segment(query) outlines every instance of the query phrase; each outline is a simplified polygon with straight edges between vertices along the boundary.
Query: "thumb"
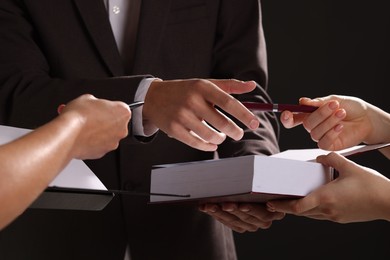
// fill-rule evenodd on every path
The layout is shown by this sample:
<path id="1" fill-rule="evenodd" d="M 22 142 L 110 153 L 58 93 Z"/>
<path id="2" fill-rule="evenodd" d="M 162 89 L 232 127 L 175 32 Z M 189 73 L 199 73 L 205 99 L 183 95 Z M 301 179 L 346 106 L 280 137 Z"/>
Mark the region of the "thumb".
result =
<path id="1" fill-rule="evenodd" d="M 348 168 L 354 163 L 345 157 L 337 153 L 333 152 L 332 152 L 326 155 L 322 155 L 317 157 L 317 162 L 333 168 L 339 172 L 339 175 L 343 173 L 348 172 Z"/>

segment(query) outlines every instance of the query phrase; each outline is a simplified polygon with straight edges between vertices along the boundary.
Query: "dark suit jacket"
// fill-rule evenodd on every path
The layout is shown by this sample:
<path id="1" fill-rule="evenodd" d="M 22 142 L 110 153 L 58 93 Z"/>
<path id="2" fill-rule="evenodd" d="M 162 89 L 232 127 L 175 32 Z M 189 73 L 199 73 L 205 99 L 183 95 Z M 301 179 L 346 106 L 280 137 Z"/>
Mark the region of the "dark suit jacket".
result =
<path id="1" fill-rule="evenodd" d="M 22 127 L 34 128 L 55 117 L 57 106 L 87 92 L 101 98 L 131 102 L 139 82 L 144 76 L 127 77 L 126 75 L 151 75 L 165 79 L 182 78 L 235 78 L 243 80 L 255 80 L 260 85 L 253 93 L 241 95 L 240 99 L 271 102 L 266 92 L 267 79 L 265 46 L 261 24 L 260 5 L 257 0 L 143 0 L 140 19 L 136 54 L 133 71 L 125 74 L 102 0 L 0 0 L 0 123 Z M 117 196 L 102 212 L 63 211 L 59 210 L 28 210 L 13 223 L 0 233 L 0 259 L 123 259 L 126 241 L 130 246 L 133 260 L 142 259 L 236 259 L 232 231 L 190 205 L 147 205 L 148 198 L 141 197 Z M 157 164 L 212 159 L 214 154 L 196 150 L 168 137 L 161 131 L 152 141 L 143 143 L 131 135 L 123 141 L 118 149 L 99 160 L 86 161 L 90 167 L 108 188 L 149 191 L 151 165 Z M 242 141 L 226 140 L 217 152 L 220 157 L 237 156 L 247 154 L 270 154 L 278 151 L 278 126 L 274 115 L 270 113 L 258 113 L 262 120 L 260 128 L 254 132 L 246 130 Z"/>

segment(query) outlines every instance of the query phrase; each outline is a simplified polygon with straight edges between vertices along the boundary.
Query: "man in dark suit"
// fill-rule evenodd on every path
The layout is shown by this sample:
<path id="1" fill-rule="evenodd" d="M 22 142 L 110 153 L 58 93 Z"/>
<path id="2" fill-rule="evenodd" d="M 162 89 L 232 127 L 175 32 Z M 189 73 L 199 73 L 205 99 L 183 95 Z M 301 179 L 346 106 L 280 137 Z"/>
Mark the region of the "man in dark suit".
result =
<path id="1" fill-rule="evenodd" d="M 0 4 L 0 86 L 1 123 L 32 128 L 42 124 L 55 117 L 55 106 L 85 92 L 108 99 L 130 102 L 138 95 L 139 83 L 143 82 L 146 76 L 129 77 L 125 75 L 152 75 L 164 80 L 195 78 L 236 78 L 240 80 L 255 80 L 258 86 L 250 93 L 237 96 L 240 100 L 271 102 L 266 92 L 267 78 L 265 46 L 261 24 L 260 4 L 258 0 L 235 1 L 185 0 L 160 1 L 144 0 L 139 10 L 138 30 L 134 50 L 124 53 L 115 34 L 116 25 L 108 19 L 107 12 L 121 13 L 120 6 L 111 6 L 109 1 L 87 0 L 2 0 Z M 101 212 L 29 210 L 0 234 L 0 259 L 123 259 L 126 247 L 134 259 L 236 259 L 234 242 L 231 229 L 189 205 L 147 205 L 148 198 L 140 197 L 118 196 Z M 149 137 L 127 139 L 114 151 L 101 159 L 86 162 L 108 188 L 148 192 L 151 166 L 157 164 L 200 160 L 249 154 L 271 154 L 278 151 L 278 124 L 273 113 L 258 113 L 261 124 L 255 131 L 232 117 L 240 126 L 245 127 L 243 138 L 229 138 L 220 144 L 224 137 L 209 129 L 212 137 L 201 136 L 218 147 L 218 152 L 195 149 L 170 137 L 173 127 L 160 122 L 154 125 L 164 131 Z M 142 116 L 148 115 L 156 123 L 172 104 L 179 108 L 181 102 L 193 105 L 191 118 L 209 121 L 201 112 L 214 110 L 214 103 L 233 116 L 240 108 L 235 102 L 211 102 L 204 86 L 214 94 L 217 88 L 209 82 L 190 81 L 171 81 L 164 85 L 152 84 L 144 96 L 145 100 Z M 268 227 L 272 220 L 280 218 L 280 214 L 267 213 L 261 204 L 255 208 L 257 212 L 264 210 L 264 219 L 258 219 L 255 225 Z M 210 102 L 212 106 L 199 106 L 198 102 Z M 230 82 L 220 87 L 228 91 Z M 242 85 L 243 90 L 229 93 L 244 93 L 246 88 Z M 237 132 L 232 130 L 231 137 L 237 137 Z M 226 218 L 233 217 L 224 212 Z M 178 121 L 186 119 L 179 116 Z M 185 109 L 192 110 L 187 104 Z M 238 218 L 239 223 L 245 221 Z"/>

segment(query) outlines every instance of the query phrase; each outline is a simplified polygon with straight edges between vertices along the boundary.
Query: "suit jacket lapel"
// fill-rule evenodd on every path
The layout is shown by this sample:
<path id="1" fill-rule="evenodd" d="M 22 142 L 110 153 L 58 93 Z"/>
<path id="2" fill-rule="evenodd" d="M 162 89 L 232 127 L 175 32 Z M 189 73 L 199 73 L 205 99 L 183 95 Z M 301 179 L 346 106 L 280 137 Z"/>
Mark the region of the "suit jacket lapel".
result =
<path id="1" fill-rule="evenodd" d="M 161 42 L 168 16 L 171 4 L 171 0 L 142 0 L 142 2 L 136 48 L 135 58 L 133 70 L 133 74 L 139 74 L 150 73 L 151 69 L 149 67 L 151 63 L 146 61 L 155 60 L 155 55 L 159 50 L 160 42 Z"/>
<path id="2" fill-rule="evenodd" d="M 121 60 L 112 31 L 109 21 L 106 9 L 102 0 L 74 0 L 77 7 L 88 31 L 99 53 L 113 76 L 122 76 L 124 73 L 124 69 Z"/>

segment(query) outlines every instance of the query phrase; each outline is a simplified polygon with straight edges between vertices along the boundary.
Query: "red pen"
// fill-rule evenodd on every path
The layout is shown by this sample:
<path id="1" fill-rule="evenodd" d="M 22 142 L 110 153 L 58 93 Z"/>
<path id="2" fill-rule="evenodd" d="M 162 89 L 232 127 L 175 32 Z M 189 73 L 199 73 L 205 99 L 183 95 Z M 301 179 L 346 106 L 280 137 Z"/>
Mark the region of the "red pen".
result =
<path id="1" fill-rule="evenodd" d="M 310 113 L 316 110 L 318 107 L 311 106 L 305 105 L 285 104 L 278 104 L 251 102 L 242 102 L 242 104 L 250 110 L 264 111 L 271 112 L 281 112 L 287 110 L 293 112 L 297 112 Z"/>

